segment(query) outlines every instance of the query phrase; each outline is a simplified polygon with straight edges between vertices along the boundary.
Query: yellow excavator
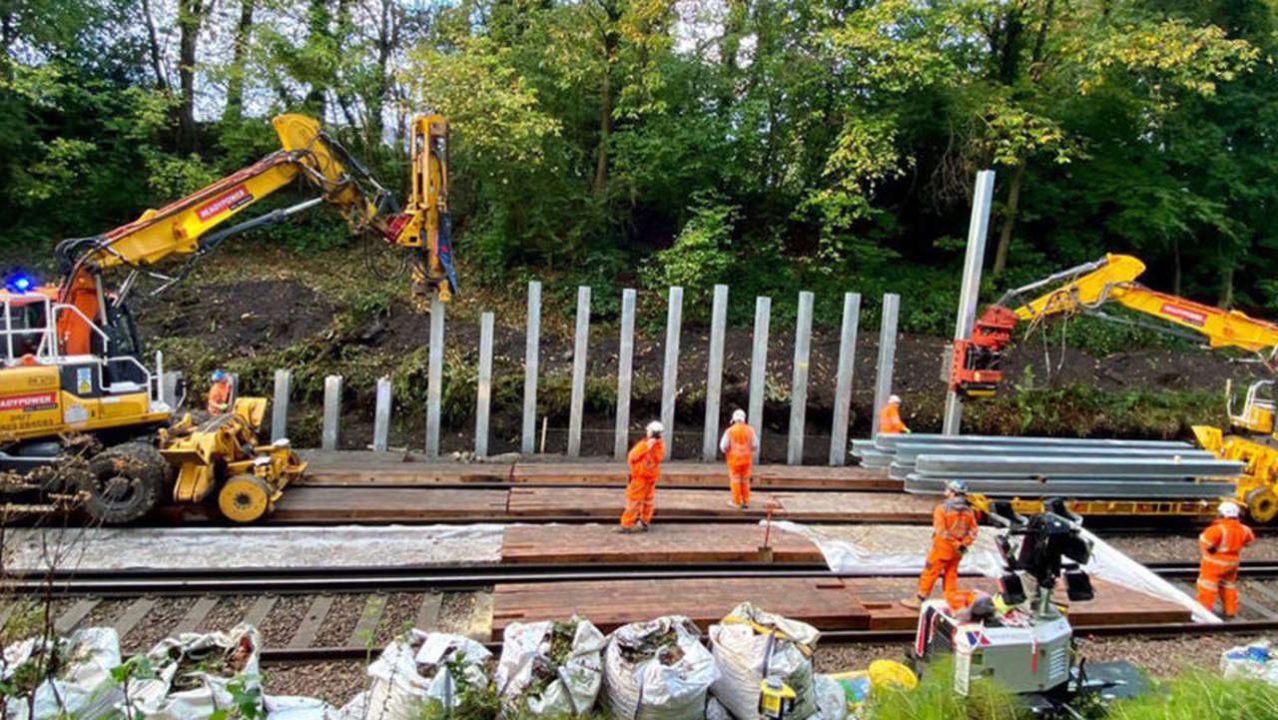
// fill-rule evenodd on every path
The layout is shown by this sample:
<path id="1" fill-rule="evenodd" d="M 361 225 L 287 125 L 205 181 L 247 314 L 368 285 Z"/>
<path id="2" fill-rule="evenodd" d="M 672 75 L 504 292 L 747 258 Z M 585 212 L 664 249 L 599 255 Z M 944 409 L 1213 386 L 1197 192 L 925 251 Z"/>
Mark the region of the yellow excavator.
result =
<path id="1" fill-rule="evenodd" d="M 1272 372 L 1278 371 L 1278 325 L 1232 310 L 1225 310 L 1149 289 L 1137 282 L 1146 265 L 1132 256 L 1110 254 L 1098 261 L 1077 266 L 1012 291 L 982 312 L 970 337 L 955 341 L 948 351 L 950 388 L 967 398 L 993 396 L 1004 375 L 998 367 L 1019 323 L 1029 323 L 1031 328 L 1049 318 L 1085 314 L 1126 322 L 1105 314 L 1103 307 L 1110 302 L 1162 321 L 1152 329 L 1190 331 L 1187 336 L 1198 341 L 1205 338 L 1210 349 L 1231 348 L 1249 353 Z M 1278 516 L 1278 452 L 1272 444 L 1240 436 L 1226 436 L 1219 428 L 1200 426 L 1193 428 L 1200 445 L 1222 458 L 1247 462 L 1244 475 L 1236 484 L 1237 498 L 1246 504 L 1253 519 L 1266 523 Z M 1260 380 L 1249 388 L 1242 410 L 1235 413 L 1231 387 L 1226 386 L 1227 408 L 1232 427 L 1248 433 L 1269 435 L 1274 432 L 1273 380 Z M 1211 508 L 1200 508 L 1201 503 L 1167 503 L 1166 514 L 1194 514 Z M 1091 512 L 1105 512 L 1105 502 L 1090 503 Z M 1110 507 L 1116 513 L 1124 508 Z"/>
<path id="2" fill-rule="evenodd" d="M 142 517 L 165 498 L 178 503 L 200 503 L 216 493 L 219 507 L 229 519 L 248 522 L 270 511 L 286 485 L 306 469 L 285 441 L 262 445 L 257 436 L 267 407 L 265 398 L 238 398 L 230 412 L 197 425 L 188 416 L 175 422 L 174 409 L 162 400 L 160 368 L 148 366 L 127 301 L 140 278 L 146 275 L 160 282 L 156 294 L 185 278 L 199 260 L 228 239 L 325 203 L 336 209 L 356 234 L 372 234 L 411 253 L 417 292 L 448 301 L 456 290 L 447 209 L 448 122 L 440 115 L 415 116 L 411 126 L 411 188 L 404 208 L 317 122 L 303 115 L 287 114 L 272 119 L 282 149 L 190 195 L 103 234 L 61 241 L 54 250 L 62 272 L 59 283 L 40 285 L 23 272 L 10 275 L 0 293 L 0 353 L 0 490 L 7 500 L 0 511 L 21 512 L 75 505 L 99 523 L 126 523 Z M 262 199 L 298 183 L 314 192 L 311 199 L 226 226 Z M 174 272 L 165 265 L 179 261 Z"/>

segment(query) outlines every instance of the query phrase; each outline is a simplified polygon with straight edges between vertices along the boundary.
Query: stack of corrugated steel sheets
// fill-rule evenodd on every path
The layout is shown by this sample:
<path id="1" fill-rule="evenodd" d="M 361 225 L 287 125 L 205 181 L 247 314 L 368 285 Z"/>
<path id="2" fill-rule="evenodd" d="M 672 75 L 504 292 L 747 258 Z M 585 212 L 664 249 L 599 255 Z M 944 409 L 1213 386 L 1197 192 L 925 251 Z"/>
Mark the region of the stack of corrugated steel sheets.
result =
<path id="1" fill-rule="evenodd" d="M 963 479 L 971 491 L 994 497 L 1068 496 L 1082 498 L 1174 499 L 1211 498 L 1234 494 L 1233 479 L 1242 474 L 1244 462 L 1218 460 L 1213 454 L 1184 442 L 1099 439 L 904 434 L 879 436 L 873 441 L 853 441 L 853 451 L 864 466 L 888 469 L 892 478 L 903 480 L 907 493 L 940 494 L 950 480 Z"/>

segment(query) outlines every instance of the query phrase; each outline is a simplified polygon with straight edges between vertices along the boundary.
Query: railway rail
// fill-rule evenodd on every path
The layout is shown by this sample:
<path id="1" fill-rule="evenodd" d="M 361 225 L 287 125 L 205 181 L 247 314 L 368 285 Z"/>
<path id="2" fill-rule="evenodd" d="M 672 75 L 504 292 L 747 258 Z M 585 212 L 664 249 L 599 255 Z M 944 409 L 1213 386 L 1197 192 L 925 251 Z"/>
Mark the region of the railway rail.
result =
<path id="1" fill-rule="evenodd" d="M 416 568 L 369 567 L 269 569 L 128 570 L 105 572 L 62 571 L 43 575 L 8 575 L 3 586 L 16 597 L 51 601 L 55 626 L 64 631 L 93 622 L 117 626 L 122 638 L 137 637 L 138 628 L 165 621 L 148 617 L 160 607 L 170 612 L 163 635 L 209 627 L 215 616 L 225 628 L 244 620 L 260 626 L 280 604 L 290 604 L 297 619 L 265 639 L 262 659 L 266 664 L 365 659 L 404 626 L 438 627 L 442 607 L 473 604 L 494 584 L 619 580 L 653 580 L 695 578 L 776 578 L 855 577 L 815 565 L 709 563 L 683 566 L 617 565 L 603 567 L 506 565 Z M 1147 635 L 1152 636 L 1187 636 L 1224 633 L 1278 632 L 1278 613 L 1252 602 L 1244 604 L 1243 619 L 1219 625 L 1180 623 L 1077 626 L 1079 636 Z M 824 644 L 907 642 L 913 637 L 910 630 L 824 630 Z M 1278 595 L 1278 560 L 1244 564 L 1242 580 L 1267 587 L 1266 593 Z M 1196 563 L 1153 563 L 1151 569 L 1184 588 L 1197 571 Z M 914 573 L 874 573 L 879 577 L 905 577 Z M 146 644 L 139 640 L 128 650 L 145 650 Z M 455 624 L 442 630 L 465 632 Z"/>

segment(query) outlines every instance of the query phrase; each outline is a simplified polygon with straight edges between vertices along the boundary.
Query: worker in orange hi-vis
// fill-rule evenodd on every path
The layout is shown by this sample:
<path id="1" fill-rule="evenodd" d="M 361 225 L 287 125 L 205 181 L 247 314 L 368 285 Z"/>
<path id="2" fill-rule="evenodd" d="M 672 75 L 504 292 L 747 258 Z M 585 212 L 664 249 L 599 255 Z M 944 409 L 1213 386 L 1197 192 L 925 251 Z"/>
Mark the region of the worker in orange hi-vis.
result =
<path id="1" fill-rule="evenodd" d="M 730 425 L 724 433 L 720 442 L 720 450 L 724 453 L 728 470 L 732 494 L 728 505 L 735 508 L 748 508 L 750 500 L 750 485 L 753 457 L 758 447 L 758 438 L 753 428 L 747 424 L 747 417 L 743 410 L 738 409 L 733 412 Z"/>
<path id="2" fill-rule="evenodd" d="M 628 454 L 629 481 L 626 491 L 626 505 L 620 520 L 619 533 L 647 532 L 655 510 L 655 491 L 665 450 L 662 438 L 664 427 L 658 420 L 647 424 L 645 438 L 639 441 Z"/>
<path id="3" fill-rule="evenodd" d="M 1239 598 L 1236 586 L 1241 550 L 1255 540 L 1254 532 L 1239 520 L 1240 508 L 1235 502 L 1225 501 L 1218 506 L 1218 517 L 1199 537 L 1201 552 L 1200 572 L 1197 581 L 1197 601 L 1209 611 L 1214 611 L 1218 593 L 1223 603 L 1224 617 L 1228 619 L 1236 616 L 1239 608 Z"/>
<path id="4" fill-rule="evenodd" d="M 230 378 L 224 370 L 218 369 L 212 374 L 210 387 L 207 398 L 206 408 L 208 413 L 215 416 L 227 413 L 230 409 L 231 394 L 232 394 Z"/>
<path id="5" fill-rule="evenodd" d="M 919 580 L 917 596 L 901 602 L 907 608 L 918 608 L 930 595 L 937 580 L 943 578 L 943 590 L 948 596 L 958 590 L 958 570 L 961 559 L 977 538 L 978 528 L 976 512 L 967 502 L 967 488 L 964 482 L 955 480 L 948 483 L 944 501 L 934 509 L 932 547 L 926 558 L 926 566 Z"/>
<path id="6" fill-rule="evenodd" d="M 878 434 L 907 434 L 911 432 L 902 420 L 900 412 L 901 398 L 895 394 L 890 396 L 887 403 L 880 411 Z"/>

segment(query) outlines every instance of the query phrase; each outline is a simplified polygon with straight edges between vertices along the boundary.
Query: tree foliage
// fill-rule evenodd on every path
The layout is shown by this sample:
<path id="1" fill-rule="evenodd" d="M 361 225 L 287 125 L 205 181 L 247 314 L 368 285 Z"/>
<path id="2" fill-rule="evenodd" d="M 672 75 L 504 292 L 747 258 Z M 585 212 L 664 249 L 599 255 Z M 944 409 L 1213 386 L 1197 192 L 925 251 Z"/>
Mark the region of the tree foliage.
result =
<path id="1" fill-rule="evenodd" d="M 1278 311 L 1269 259 L 1277 248 L 1278 76 L 1272 58 L 1278 42 L 1273 0 L 482 0 L 421 3 L 402 0 L 18 0 L 0 4 L 0 203 L 6 250 L 30 263 L 41 260 L 56 239 L 105 231 L 274 149 L 268 117 L 283 110 L 317 114 L 393 188 L 404 181 L 406 120 L 417 111 L 440 111 L 452 123 L 452 202 L 463 271 L 477 281 L 508 288 L 512 268 L 601 285 L 682 283 L 697 294 L 717 282 L 785 298 L 799 289 L 910 289 L 906 327 L 940 330 L 952 300 L 975 170 L 990 167 L 999 172 L 990 262 L 995 285 L 1011 285 L 1108 252 L 1135 252 L 1151 265 L 1150 284 L 1261 313 Z M 276 238 L 338 238 L 337 223 L 309 218 L 306 232 L 283 227 Z"/>

